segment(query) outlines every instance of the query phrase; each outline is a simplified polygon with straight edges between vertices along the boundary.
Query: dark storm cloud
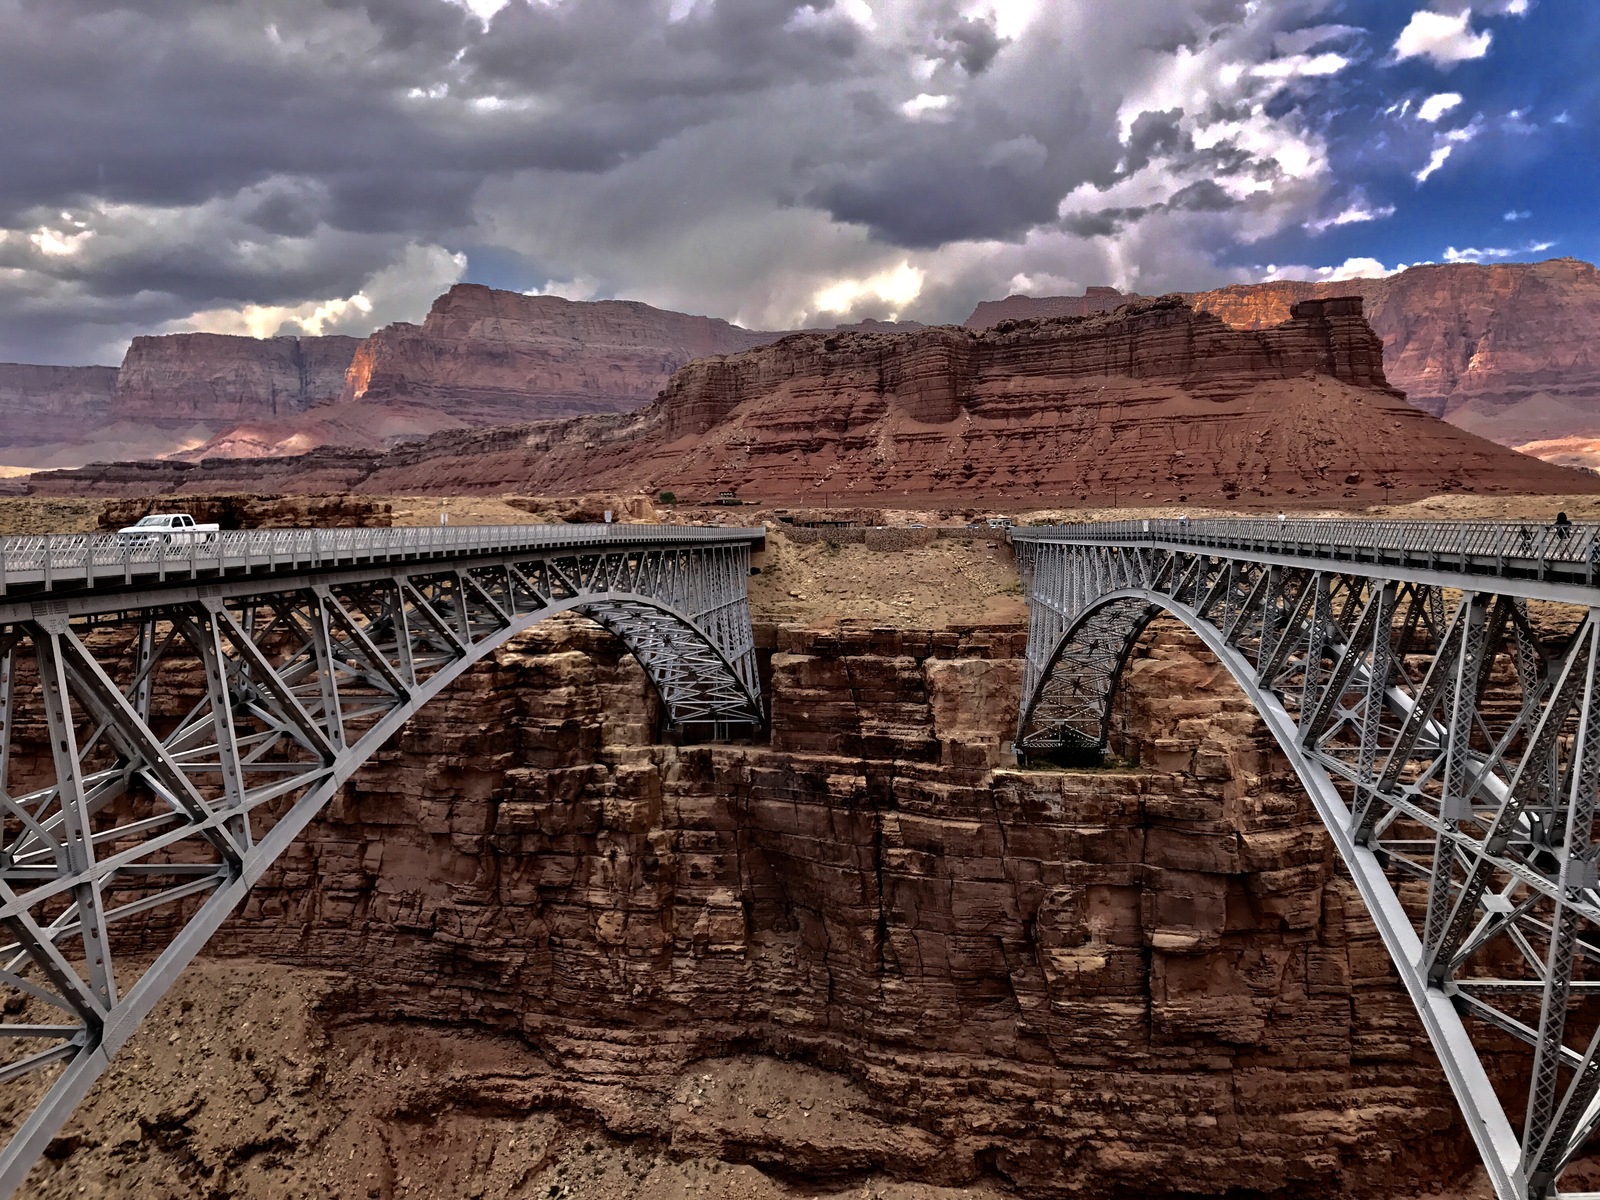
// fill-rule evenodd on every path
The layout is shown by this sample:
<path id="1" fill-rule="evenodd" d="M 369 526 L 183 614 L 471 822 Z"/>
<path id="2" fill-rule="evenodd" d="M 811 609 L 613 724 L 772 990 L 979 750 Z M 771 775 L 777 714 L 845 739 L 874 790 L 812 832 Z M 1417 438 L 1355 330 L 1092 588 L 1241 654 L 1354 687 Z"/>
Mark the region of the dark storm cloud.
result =
<path id="1" fill-rule="evenodd" d="M 878 131 L 872 151 L 857 163 L 830 166 L 836 177 L 816 188 L 807 198 L 839 220 L 865 225 L 877 239 L 906 248 L 927 248 L 958 240 L 1010 238 L 1034 225 L 1053 220 L 1061 198 L 1084 180 L 1111 181 L 1121 152 L 1115 129 L 1085 90 L 1069 79 L 1038 80 L 1035 106 L 1023 109 L 982 102 L 971 104 L 946 120 L 906 117 Z"/>
<path id="2" fill-rule="evenodd" d="M 1133 120 L 1125 145 L 1125 170 L 1136 171 L 1148 165 L 1158 156 L 1172 156 L 1192 149 L 1192 138 L 1182 127 L 1183 109 L 1172 109 L 1158 112 L 1148 111 L 1142 112 Z"/>
<path id="3" fill-rule="evenodd" d="M 1166 203 L 1167 209 L 1196 212 L 1221 212 L 1237 206 L 1238 202 L 1226 193 L 1222 187 L 1212 180 L 1207 179 L 1194 182 L 1177 191 Z"/>
<path id="4" fill-rule="evenodd" d="M 1148 205 L 1109 208 L 1068 214 L 1058 222 L 1060 228 L 1079 237 L 1089 238 L 1117 236 L 1130 226 L 1155 213 L 1187 212 L 1200 213 L 1219 213 L 1239 208 L 1243 205 L 1212 180 L 1199 180 L 1177 191 L 1166 201 Z"/>
<path id="5" fill-rule="evenodd" d="M 1138 221 L 1151 212 L 1154 206 L 1138 206 L 1126 208 L 1112 208 L 1091 212 L 1072 213 L 1061 219 L 1060 226 L 1065 231 L 1084 238 L 1111 237 L 1121 233 L 1129 224 Z"/>
<path id="6" fill-rule="evenodd" d="M 992 21 L 969 18 L 957 22 L 943 32 L 943 40 L 952 47 L 957 63 L 970 75 L 980 75 L 993 61 L 1005 42 L 998 34 Z"/>
<path id="7" fill-rule="evenodd" d="M 1195 124 L 1260 120 L 1260 88 L 1155 87 L 1176 54 L 1214 54 L 1220 38 L 1239 41 L 1228 62 L 1273 54 L 1274 19 L 1239 0 L 1121 0 L 1115 5 L 1038 4 L 1026 21 L 971 0 L 511 0 L 484 20 L 452 0 L 0 0 L 0 356 L 69 360 L 141 330 L 256 306 L 301 314 L 388 285 L 414 266 L 413 292 L 462 269 L 454 251 L 471 245 L 475 262 L 515 261 L 517 278 L 566 284 L 577 295 L 640 294 L 737 317 L 757 291 L 755 320 L 815 320 L 820 290 L 910 266 L 925 273 L 926 304 L 955 304 L 1028 268 L 1019 256 L 973 266 L 961 246 L 1020 246 L 1034 233 L 1101 244 L 1151 220 L 1204 220 L 1236 207 L 1216 180 L 1274 176 L 1271 159 L 1220 136 L 1195 149 Z M 1070 248 L 1044 273 L 1106 270 Z M 916 256 L 950 251 L 957 263 L 943 279 Z M 1114 196 L 1101 191 L 1148 171 L 1169 175 Z M 858 287 L 856 304 L 888 314 L 891 299 Z M 1130 94 L 1147 98 L 1125 125 L 1121 109 Z"/>
<path id="8" fill-rule="evenodd" d="M 673 24 L 641 19 L 639 4 L 597 0 L 549 8 L 519 3 L 503 9 L 488 32 L 459 6 L 433 0 L 357 4 L 344 0 L 280 0 L 240 4 L 109 6 L 70 0 L 8 0 L 0 5 L 0 76 L 8 95 L 27 98 L 0 117 L 0 220 L 12 220 L 35 206 L 62 207 L 90 194 L 121 202 L 190 205 L 279 174 L 316 177 L 327 185 L 332 219 L 345 228 L 378 230 L 464 222 L 475 182 L 487 172 L 533 168 L 599 172 L 660 142 L 740 92 L 796 76 L 821 78 L 856 49 L 852 25 L 825 13 L 793 30 L 785 26 L 804 5 L 771 2 L 716 6 L 710 15 Z"/>

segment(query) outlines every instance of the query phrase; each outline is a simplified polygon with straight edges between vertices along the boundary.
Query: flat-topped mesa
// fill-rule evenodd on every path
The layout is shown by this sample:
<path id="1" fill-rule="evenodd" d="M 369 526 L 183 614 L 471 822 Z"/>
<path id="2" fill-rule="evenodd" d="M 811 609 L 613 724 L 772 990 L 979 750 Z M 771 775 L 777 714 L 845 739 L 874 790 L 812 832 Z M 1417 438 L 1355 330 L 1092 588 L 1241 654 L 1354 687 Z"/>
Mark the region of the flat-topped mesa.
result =
<path id="1" fill-rule="evenodd" d="M 965 323 L 967 327 L 975 329 L 986 328 L 1006 320 L 1091 315 L 1112 311 L 1121 305 L 1140 298 L 1136 293 L 1124 293 L 1113 287 L 1088 286 L 1083 296 L 1036 298 L 1013 294 L 1002 300 L 980 302 Z"/>
<path id="2" fill-rule="evenodd" d="M 1593 265 L 1570 257 L 1532 263 L 1424 264 L 1382 277 L 1319 282 L 1287 280 L 1234 284 L 1189 296 L 1196 310 L 1214 313 L 1235 328 L 1259 329 L 1285 322 L 1299 301 L 1361 296 L 1367 319 L 1383 343 L 1388 377 L 1417 408 L 1501 443 L 1559 461 L 1600 465 L 1600 350 L 1600 271 Z M 1042 297 L 1009 296 L 1005 301 L 980 303 L 966 321 L 968 328 L 985 328 L 1005 319 L 1042 318 L 1083 313 L 1102 289 L 1090 289 L 1086 296 Z"/>
<path id="3" fill-rule="evenodd" d="M 718 319 L 666 311 L 635 301 L 574 302 L 555 296 L 534 296 L 460 283 L 437 299 L 422 325 L 399 323 L 378 331 L 362 345 L 350 367 L 341 396 L 344 401 L 405 399 L 429 403 L 471 425 L 629 410 L 648 404 L 675 370 L 695 358 L 735 352 L 772 341 L 781 334 L 747 330 Z"/>
<path id="4" fill-rule="evenodd" d="M 104 422 L 111 407 L 118 369 L 106 366 L 69 367 L 0 363 L 0 463 L 5 462 L 5 447 L 44 442 L 80 433 L 86 427 Z"/>
<path id="5" fill-rule="evenodd" d="M 1044 393 L 1030 382 L 1110 377 L 1170 382 L 1199 397 L 1220 401 L 1234 398 L 1256 383 L 1315 374 L 1400 397 L 1384 377 L 1381 342 L 1364 320 L 1360 296 L 1302 301 L 1283 324 L 1262 330 L 1236 330 L 1212 314 L 1194 311 L 1182 296 L 1170 295 L 1121 305 L 1114 313 L 1004 321 L 983 331 L 946 326 L 906 334 L 836 333 L 792 335 L 752 353 L 693 362 L 674 376 L 656 404 L 664 441 L 706 433 L 752 397 L 792 396 L 846 426 L 872 414 L 870 402 L 840 410 L 827 400 L 845 391 L 872 393 L 912 420 L 930 424 L 952 421 L 964 412 L 995 417 L 1020 414 Z M 1051 406 L 1075 403 L 1058 395 Z"/>
<path id="6" fill-rule="evenodd" d="M 358 491 L 371 494 L 492 492 L 526 488 L 529 478 L 551 493 L 669 489 L 683 496 L 714 496 L 724 488 L 774 503 L 860 504 L 882 497 L 1017 503 L 1114 503 L 1120 498 L 1173 503 L 1258 504 L 1399 501 L 1456 490 L 1581 495 L 1600 490 L 1600 478 L 1530 459 L 1440 422 L 1408 404 L 1385 380 L 1380 345 L 1352 296 L 1305 300 L 1273 328 L 1243 331 L 1172 296 L 1127 303 L 1111 314 L 1004 322 L 983 332 L 949 326 L 904 333 L 841 331 L 794 334 L 752 351 L 700 359 L 679 370 L 648 409 L 488 430 L 453 429 L 379 455 L 319 454 L 241 464 L 210 458 L 193 473 L 141 476 L 141 491 L 254 490 L 268 473 L 274 490 Z M 99 491 L 119 468 L 94 468 L 32 480 L 40 493 Z"/>
<path id="7" fill-rule="evenodd" d="M 195 420 L 219 421 L 259 419 L 290 415 L 337 397 L 360 339 L 343 336 L 276 337 L 268 339 L 209 333 L 191 333 L 134 337 L 119 372 L 111 411 L 114 419 Z"/>

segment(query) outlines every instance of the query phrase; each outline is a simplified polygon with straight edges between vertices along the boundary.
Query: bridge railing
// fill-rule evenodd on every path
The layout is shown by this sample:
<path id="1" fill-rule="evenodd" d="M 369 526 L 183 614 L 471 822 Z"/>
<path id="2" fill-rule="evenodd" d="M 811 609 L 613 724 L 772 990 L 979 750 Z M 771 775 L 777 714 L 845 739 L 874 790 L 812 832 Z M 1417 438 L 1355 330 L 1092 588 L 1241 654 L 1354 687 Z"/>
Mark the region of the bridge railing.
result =
<path id="1" fill-rule="evenodd" d="M 1013 528 L 1012 541 L 1179 545 L 1357 563 L 1364 562 L 1483 575 L 1546 579 L 1593 584 L 1600 580 L 1600 525 L 1528 521 L 1476 522 L 1349 519 L 1221 519 L 1185 520 L 1162 518 Z"/>
<path id="2" fill-rule="evenodd" d="M 418 527 L 236 530 L 209 534 L 94 534 L 23 536 L 0 539 L 0 596 L 12 590 L 34 591 L 173 576 L 187 577 L 238 570 L 293 570 L 356 562 L 385 562 L 528 550 L 561 549 L 644 541 L 654 545 L 761 540 L 762 528 L 718 527 L 610 523 L 578 525 L 423 526 Z"/>

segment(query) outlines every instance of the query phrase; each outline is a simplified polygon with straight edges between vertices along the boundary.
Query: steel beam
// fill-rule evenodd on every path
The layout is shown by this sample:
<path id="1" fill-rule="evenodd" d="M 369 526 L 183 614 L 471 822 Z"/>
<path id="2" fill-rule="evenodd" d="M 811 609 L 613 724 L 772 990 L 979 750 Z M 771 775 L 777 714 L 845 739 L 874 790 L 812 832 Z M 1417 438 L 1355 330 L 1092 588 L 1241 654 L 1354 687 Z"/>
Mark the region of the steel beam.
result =
<path id="1" fill-rule="evenodd" d="M 1021 758 L 1066 744 L 1105 746 L 1116 677 L 1144 623 L 1123 614 L 1167 611 L 1194 628 L 1249 695 L 1307 789 L 1373 916 L 1434 1046 L 1501 1200 L 1554 1197 L 1559 1172 L 1600 1123 L 1600 856 L 1593 825 L 1600 790 L 1600 723 L 1593 718 L 1600 657 L 1600 593 L 1588 575 L 1587 546 L 1600 544 L 1600 529 L 1585 529 L 1582 551 L 1551 538 L 1531 555 L 1512 553 L 1522 540 L 1499 527 L 1303 522 L 1122 523 L 1013 531 L 1026 573 L 1031 622 L 1016 746 Z M 1479 1056 L 1485 1030 L 1526 1042 L 1526 1112 L 1514 1123 Z M 1531 598 L 1567 607 L 1566 640 L 1553 659 L 1548 614 L 1542 646 L 1527 612 Z M 1110 578 L 1102 568 L 1115 555 L 1144 564 L 1136 577 Z M 1113 625 L 1129 640 L 1112 656 L 1100 649 Z M 1422 880 L 1422 902 L 1401 902 L 1400 883 Z M 1572 561 L 1571 570 L 1548 568 L 1550 555 Z M 1523 1018 L 1530 998 L 1538 1002 L 1539 1019 Z"/>

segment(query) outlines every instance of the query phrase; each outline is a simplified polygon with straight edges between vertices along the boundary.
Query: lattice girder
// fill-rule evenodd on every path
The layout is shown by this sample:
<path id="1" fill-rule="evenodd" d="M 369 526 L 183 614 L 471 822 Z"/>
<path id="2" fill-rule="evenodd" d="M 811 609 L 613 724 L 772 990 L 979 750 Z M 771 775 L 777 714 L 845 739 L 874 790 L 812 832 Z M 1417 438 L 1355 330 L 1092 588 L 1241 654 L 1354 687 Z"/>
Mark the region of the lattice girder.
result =
<path id="1" fill-rule="evenodd" d="M 625 642 L 659 693 L 668 722 L 718 730 L 759 725 L 763 719 L 747 590 L 751 538 L 640 541 L 498 554 L 429 555 L 410 561 L 248 579 L 186 580 L 144 589 L 0 599 L 0 996 L 0 1084 L 43 1088 L 37 1105 L 0 1156 L 0 1195 L 14 1190 L 97 1076 L 261 875 L 365 761 L 417 711 L 474 664 L 541 620 L 566 611 L 591 618 Z M 159 907 L 173 933 L 152 963 L 117 953 L 117 923 Z"/>
<path id="2" fill-rule="evenodd" d="M 1600 736 L 1593 709 L 1600 652 L 1600 590 L 1478 570 L 1441 571 L 1439 563 L 1343 566 L 1337 549 L 1270 548 L 1257 529 L 1230 549 L 1217 524 L 1168 522 L 1151 532 L 1123 523 L 1120 538 L 1094 526 L 1015 533 L 1030 606 L 1030 633 L 1016 748 L 1021 759 L 1066 747 L 1107 746 L 1119 675 L 1150 619 L 1165 611 L 1197 632 L 1250 697 L 1304 784 L 1370 909 L 1432 1041 L 1502 1200 L 1551 1197 L 1561 1171 L 1600 1124 L 1600 852 L 1593 825 L 1600 784 Z M 1505 1034 L 1525 1046 L 1526 1103 L 1504 1101 L 1484 1064 L 1492 1041 L 1503 1071 Z M 1529 599 L 1544 600 L 1537 629 L 1529 614 Z"/>

